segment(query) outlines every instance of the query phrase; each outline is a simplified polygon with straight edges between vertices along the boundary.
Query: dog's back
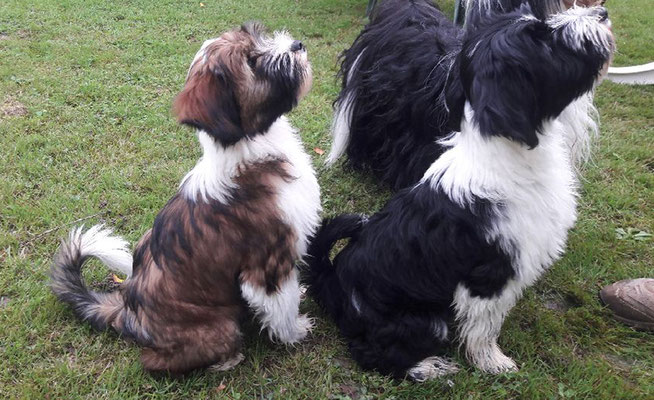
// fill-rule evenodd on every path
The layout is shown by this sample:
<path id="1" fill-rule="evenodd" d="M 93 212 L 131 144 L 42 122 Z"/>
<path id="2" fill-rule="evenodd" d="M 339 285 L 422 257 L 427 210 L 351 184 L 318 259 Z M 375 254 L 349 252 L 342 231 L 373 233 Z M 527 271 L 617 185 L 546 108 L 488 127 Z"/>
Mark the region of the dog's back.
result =
<path id="1" fill-rule="evenodd" d="M 372 20 L 360 34 L 349 49 L 343 53 L 340 74 L 342 78 L 342 89 L 337 100 L 333 127 L 334 143 L 329 160 L 333 162 L 346 151 L 350 166 L 371 170 L 394 188 L 400 188 L 416 182 L 442 150 L 433 143 L 435 138 L 449 133 L 446 108 L 442 97 L 453 55 L 459 50 L 462 33 L 432 2 L 425 0 L 388 0 L 379 5 Z"/>

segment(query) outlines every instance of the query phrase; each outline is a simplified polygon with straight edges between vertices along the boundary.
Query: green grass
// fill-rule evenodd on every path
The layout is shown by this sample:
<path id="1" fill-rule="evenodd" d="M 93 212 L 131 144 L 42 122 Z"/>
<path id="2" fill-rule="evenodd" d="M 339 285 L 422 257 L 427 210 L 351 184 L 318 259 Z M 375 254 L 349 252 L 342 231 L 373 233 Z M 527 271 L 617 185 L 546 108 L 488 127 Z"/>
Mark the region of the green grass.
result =
<path id="1" fill-rule="evenodd" d="M 139 349 L 110 333 L 98 334 L 76 320 L 70 310 L 56 301 L 46 286 L 50 260 L 71 221 L 88 216 L 87 224 L 105 221 L 133 242 L 140 237 L 201 153 L 191 130 L 176 125 L 170 113 L 171 100 L 182 85 L 188 64 L 203 40 L 250 19 L 262 20 L 270 29 L 286 28 L 308 45 L 315 72 L 314 90 L 291 115 L 318 167 L 326 214 L 376 211 L 390 195 L 367 177 L 337 169 L 325 170 L 313 147 L 328 149 L 331 103 L 339 90 L 335 76 L 337 55 L 350 44 L 364 23 L 365 0 L 276 0 L 194 1 L 4 0 L 0 7 L 0 297 L 0 398 L 157 398 L 422 399 L 426 398 L 491 399 L 517 398 L 532 399 L 651 399 L 654 395 L 654 336 L 618 324 L 597 300 L 597 289 L 618 279 L 653 275 L 654 242 L 617 238 L 615 228 L 634 228 L 654 234 L 654 87 L 629 87 L 603 82 L 596 97 L 602 120 L 602 131 L 593 162 L 586 168 L 579 220 L 570 238 L 568 254 L 518 303 L 504 326 L 500 344 L 522 367 L 519 373 L 497 376 L 483 375 L 467 365 L 454 345 L 450 352 L 465 368 L 456 376 L 423 384 L 393 381 L 374 373 L 362 372 L 351 360 L 334 327 L 309 300 L 302 307 L 318 318 L 318 327 L 307 341 L 292 349 L 271 345 L 253 324 L 248 330 L 245 362 L 231 372 L 214 374 L 199 371 L 181 379 L 151 376 L 143 372 L 138 360 Z M 616 66 L 654 61 L 654 9 L 648 0 L 608 1 L 619 45 Z M 91 281 L 101 281 L 108 273 L 96 264 L 86 272 Z M 451 14 L 454 2 L 441 0 L 445 10 Z"/>

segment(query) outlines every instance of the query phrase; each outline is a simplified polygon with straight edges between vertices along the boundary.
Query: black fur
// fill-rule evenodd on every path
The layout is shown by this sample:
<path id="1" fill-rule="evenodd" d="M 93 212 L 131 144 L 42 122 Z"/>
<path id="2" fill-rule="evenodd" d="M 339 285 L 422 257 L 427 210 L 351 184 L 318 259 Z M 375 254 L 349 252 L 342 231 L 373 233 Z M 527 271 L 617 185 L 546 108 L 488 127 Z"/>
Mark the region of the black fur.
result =
<path id="1" fill-rule="evenodd" d="M 332 317 L 348 341 L 352 357 L 363 367 L 402 378 L 408 369 L 429 355 L 435 354 L 443 343 L 433 333 L 433 321 L 452 319 L 451 305 L 455 288 L 462 281 L 477 295 L 487 297 L 497 294 L 514 273 L 510 261 L 511 255 L 501 251 L 495 243 L 487 243 L 484 236 L 493 215 L 493 207 L 489 202 L 479 199 L 471 210 L 456 205 L 442 192 L 435 192 L 425 183 L 413 189 L 404 189 L 397 193 L 381 211 L 371 217 L 367 224 L 358 216 L 345 215 L 326 221 L 309 250 L 309 269 L 303 277 L 309 293 Z M 334 241 L 350 236 L 350 243 L 335 257 L 333 266 L 329 259 L 329 253 Z M 353 303 L 352 295 L 356 296 L 359 312 Z"/>
<path id="2" fill-rule="evenodd" d="M 595 47 L 589 45 L 585 51 L 574 51 L 564 44 L 560 33 L 553 34 L 548 24 L 535 20 L 513 23 L 521 15 L 530 15 L 530 8 L 525 5 L 516 12 L 499 15 L 488 21 L 480 22 L 480 29 L 469 33 L 461 49 L 467 56 L 459 58 L 460 78 L 465 94 L 475 112 L 475 118 L 483 135 L 501 135 L 534 148 L 538 143 L 538 135 L 544 121 L 557 117 L 570 102 L 590 90 L 597 78 L 597 74 L 589 74 L 588 70 L 599 71 L 608 58 L 608 54 L 599 54 Z M 501 34 L 491 34 L 487 32 L 501 32 Z"/>
<path id="3" fill-rule="evenodd" d="M 386 0 L 379 5 L 371 22 L 363 30 L 348 50 L 343 53 L 340 71 L 343 86 L 335 105 L 344 105 L 348 97 L 353 99 L 349 144 L 346 151 L 349 165 L 357 169 L 370 170 L 381 180 L 396 190 L 413 184 L 419 180 L 429 166 L 445 150 L 434 141 L 450 134 L 460 120 L 464 99 L 457 68 L 450 68 L 461 48 L 465 30 L 456 26 L 430 0 Z M 490 10 L 479 8 L 478 0 L 472 0 L 467 13 L 468 29 L 473 32 L 492 9 L 508 12 L 521 4 L 520 0 L 492 0 Z M 558 10 L 559 0 L 530 0 L 534 7 L 535 15 L 540 18 Z"/>
<path id="4" fill-rule="evenodd" d="M 465 25 L 468 30 L 475 29 L 490 13 L 510 12 L 518 8 L 524 4 L 528 4 L 534 16 L 541 20 L 546 18 L 550 15 L 562 11 L 561 0 L 471 0 L 467 0 L 466 19 Z"/>
<path id="5" fill-rule="evenodd" d="M 449 133 L 446 107 L 442 99 L 451 59 L 447 55 L 455 55 L 460 47 L 462 32 L 429 1 L 386 1 L 380 4 L 371 23 L 367 25 L 352 45 L 343 55 L 340 72 L 343 86 L 336 104 L 343 104 L 348 96 L 354 97 L 350 127 L 350 140 L 347 152 L 349 164 L 357 169 L 368 168 L 381 179 L 397 189 L 417 181 L 432 162 L 443 150 L 434 143 L 434 138 Z"/>

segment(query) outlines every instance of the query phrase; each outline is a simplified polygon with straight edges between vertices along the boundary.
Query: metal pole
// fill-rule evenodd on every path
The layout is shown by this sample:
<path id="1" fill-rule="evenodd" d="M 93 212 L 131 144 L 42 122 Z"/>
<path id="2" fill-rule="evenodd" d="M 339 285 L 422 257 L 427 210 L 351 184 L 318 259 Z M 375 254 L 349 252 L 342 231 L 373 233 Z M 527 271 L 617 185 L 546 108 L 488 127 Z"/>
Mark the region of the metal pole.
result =
<path id="1" fill-rule="evenodd" d="M 366 16 L 370 18 L 373 10 L 376 5 L 377 1 L 378 0 L 369 0 L 369 3 L 366 10 Z"/>
<path id="2" fill-rule="evenodd" d="M 463 25 L 465 18 L 465 9 L 464 0 L 456 0 L 455 4 L 454 19 L 455 24 L 459 25 Z"/>

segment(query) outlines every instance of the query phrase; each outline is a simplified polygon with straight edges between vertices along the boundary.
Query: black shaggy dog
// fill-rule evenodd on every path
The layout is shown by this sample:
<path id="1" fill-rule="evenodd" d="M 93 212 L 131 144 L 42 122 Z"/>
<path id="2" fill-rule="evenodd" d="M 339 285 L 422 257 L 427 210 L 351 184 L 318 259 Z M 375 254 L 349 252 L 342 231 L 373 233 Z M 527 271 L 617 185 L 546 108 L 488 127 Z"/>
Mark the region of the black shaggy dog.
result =
<path id="1" fill-rule="evenodd" d="M 541 21 L 526 5 L 513 12 L 488 15 L 465 39 L 451 70 L 460 83 L 450 107 L 452 115 L 460 116 L 460 130 L 437 143 L 443 152 L 415 186 L 399 191 L 380 212 L 367 219 L 358 215 L 343 215 L 324 222 L 308 251 L 308 267 L 303 277 L 309 294 L 328 312 L 347 340 L 352 356 L 363 368 L 420 381 L 455 371 L 457 366 L 438 355 L 454 323 L 469 360 L 482 371 L 493 373 L 515 370 L 518 366 L 498 348 L 497 340 L 505 317 L 527 287 L 533 284 L 564 252 L 567 236 L 576 219 L 577 181 L 575 171 L 576 154 L 570 142 L 588 143 L 588 131 L 565 121 L 585 121 L 590 117 L 579 115 L 578 100 L 587 97 L 606 71 L 615 46 L 605 8 L 572 8 Z M 349 244 L 330 262 L 329 253 L 336 240 L 350 238 Z"/>
<path id="2" fill-rule="evenodd" d="M 356 169 L 370 170 L 380 179 L 396 190 L 417 182 L 431 164 L 445 149 L 435 141 L 451 133 L 451 120 L 458 124 L 458 119 L 451 117 L 447 106 L 445 89 L 449 81 L 454 86 L 460 85 L 458 72 L 450 67 L 461 48 L 464 29 L 456 26 L 429 0 L 386 0 L 378 6 L 370 24 L 366 26 L 348 50 L 344 52 L 341 65 L 342 89 L 335 104 L 335 113 L 332 129 L 334 139 L 328 161 L 330 165 L 346 152 L 348 164 Z M 466 30 L 473 30 L 491 12 L 508 12 L 519 6 L 523 0 L 467 0 Z M 556 12 L 563 11 L 565 7 L 561 0 L 524 0 L 530 4 L 535 17 L 541 20 Z"/>

